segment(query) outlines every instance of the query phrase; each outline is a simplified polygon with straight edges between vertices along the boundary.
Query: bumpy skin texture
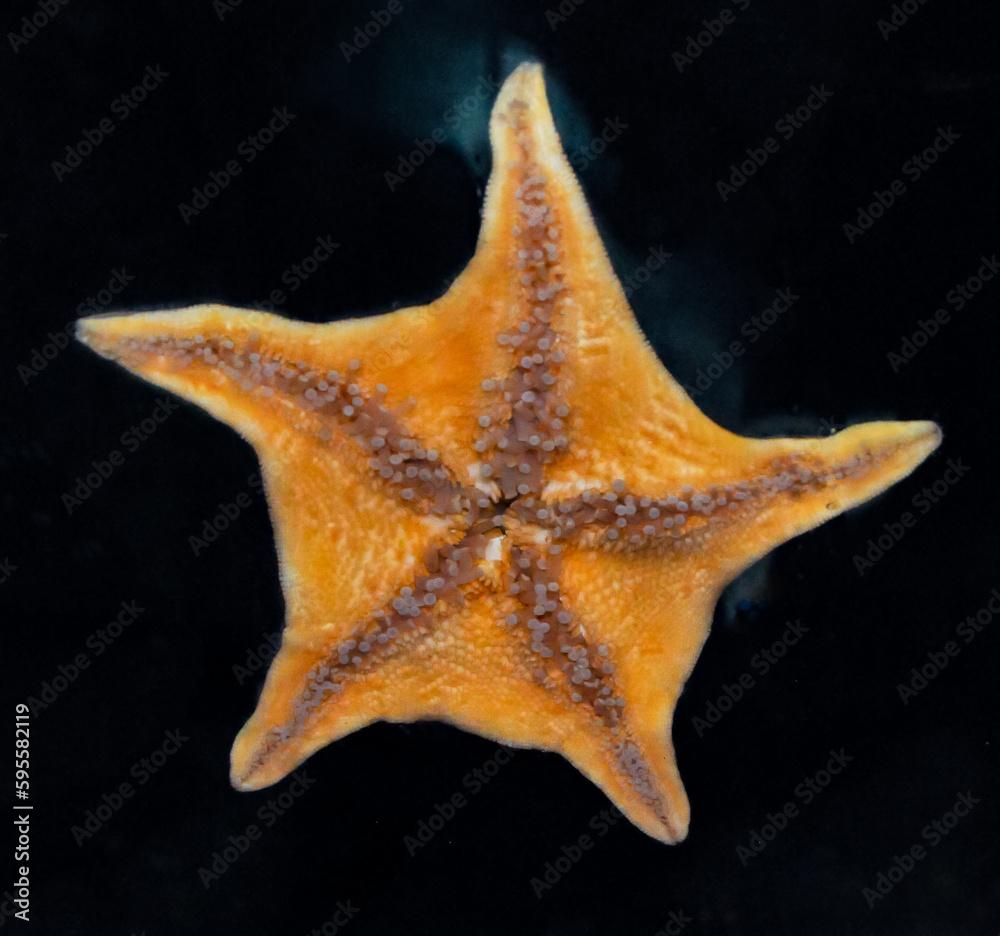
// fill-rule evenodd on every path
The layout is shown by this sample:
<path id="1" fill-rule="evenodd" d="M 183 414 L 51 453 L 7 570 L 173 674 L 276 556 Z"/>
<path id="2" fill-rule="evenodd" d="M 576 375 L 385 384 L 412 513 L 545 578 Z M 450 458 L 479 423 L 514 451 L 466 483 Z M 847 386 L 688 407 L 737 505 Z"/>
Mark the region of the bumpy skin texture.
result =
<path id="1" fill-rule="evenodd" d="M 703 415 L 659 362 L 637 327 L 556 134 L 538 65 L 522 65 L 501 89 L 491 120 L 493 167 L 476 255 L 446 295 L 428 306 L 318 326 L 219 305 L 81 320 L 79 338 L 142 377 L 199 405 L 244 435 L 259 455 L 275 530 L 287 611 L 285 633 L 256 710 L 236 739 L 231 756 L 232 783 L 244 791 L 274 784 L 320 747 L 372 722 L 440 719 L 506 744 L 559 751 L 594 781 L 639 828 L 666 843 L 685 838 L 690 813 L 669 737 L 674 706 L 706 638 L 719 592 L 733 577 L 776 545 L 875 495 L 913 470 L 940 442 L 940 431 L 929 422 L 875 422 L 820 439 L 746 439 L 722 429 Z"/>

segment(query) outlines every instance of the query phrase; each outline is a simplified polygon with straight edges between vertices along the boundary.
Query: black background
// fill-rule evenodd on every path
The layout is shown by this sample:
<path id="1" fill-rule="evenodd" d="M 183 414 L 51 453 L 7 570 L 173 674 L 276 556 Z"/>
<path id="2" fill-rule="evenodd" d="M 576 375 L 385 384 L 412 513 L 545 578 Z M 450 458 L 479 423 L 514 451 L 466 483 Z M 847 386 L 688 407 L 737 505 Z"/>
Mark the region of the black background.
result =
<path id="1" fill-rule="evenodd" d="M 683 72 L 671 58 L 725 3 L 583 3 L 563 22 L 548 23 L 545 3 L 409 2 L 362 52 L 346 60 L 341 47 L 370 17 L 371 3 L 244 2 L 220 18 L 211 2 L 72 3 L 17 51 L 1 42 L 2 106 L 3 496 L 2 557 L 15 567 L 2 583 L 4 684 L 14 701 L 37 695 L 82 651 L 91 663 L 33 722 L 33 931 L 64 934 L 307 933 L 332 918 L 339 900 L 360 907 L 345 933 L 656 933 L 677 911 L 691 934 L 995 934 L 998 929 L 995 621 L 907 706 L 896 688 L 981 607 L 999 582 L 994 447 L 998 284 L 992 282 L 898 373 L 886 360 L 998 244 L 998 45 L 988 5 L 931 0 L 886 41 L 876 25 L 891 4 L 754 2 Z M 282 603 L 266 508 L 261 497 L 197 558 L 188 542 L 256 469 L 251 448 L 194 407 L 183 405 L 82 504 L 68 512 L 62 498 L 163 395 L 73 344 L 32 376 L 21 369 L 122 266 L 133 279 L 111 308 L 171 307 L 212 299 L 247 306 L 281 284 L 281 274 L 327 234 L 343 246 L 284 305 L 288 315 L 314 322 L 432 300 L 472 255 L 489 160 L 485 125 L 492 92 L 456 127 L 448 111 L 529 56 L 544 62 L 555 118 L 572 155 L 617 117 L 628 126 L 580 175 L 617 271 L 626 276 L 659 244 L 674 258 L 632 297 L 637 317 L 670 370 L 686 384 L 786 285 L 802 298 L 698 399 L 708 414 L 743 434 L 820 433 L 868 418 L 935 418 L 946 432 L 942 448 L 912 476 L 875 501 L 782 548 L 729 589 L 676 715 L 675 743 L 693 811 L 689 840 L 668 848 L 621 821 L 538 899 L 531 886 L 608 804 L 599 791 L 557 756 L 521 751 L 414 856 L 404 844 L 497 748 L 443 725 L 373 726 L 322 751 L 304 767 L 313 787 L 207 890 L 198 875 L 286 784 L 258 794 L 234 793 L 226 777 L 231 739 L 253 708 L 263 671 L 239 683 L 232 668 L 281 623 Z M 725 203 L 715 185 L 817 83 L 835 96 Z M 177 208 L 283 105 L 296 120 L 188 225 Z M 945 126 L 961 138 L 853 245 L 842 229 Z M 966 790 L 982 802 L 872 910 L 862 894 Z M 77 846 L 72 831 L 175 728 L 191 739 L 92 837 Z M 153 65 L 170 76 L 73 171 L 58 181 L 52 166 Z M 753 860 L 738 857 L 754 832 L 842 747 L 853 762 Z M 861 576 L 853 560 L 908 509 L 918 524 Z M 691 721 L 746 671 L 757 683 L 701 737 Z M 384 175 L 438 126 L 446 142 L 393 192 Z M 132 599 L 146 610 L 103 655 L 93 654 L 87 640 Z M 766 676 L 750 662 L 797 618 L 809 631 Z M 925 515 L 912 505 L 922 488 L 944 477 L 950 458 L 969 469 Z M 38 7 L 16 0 L 0 16 L 5 37 Z M 3 891 L 14 875 L 6 843 Z"/>

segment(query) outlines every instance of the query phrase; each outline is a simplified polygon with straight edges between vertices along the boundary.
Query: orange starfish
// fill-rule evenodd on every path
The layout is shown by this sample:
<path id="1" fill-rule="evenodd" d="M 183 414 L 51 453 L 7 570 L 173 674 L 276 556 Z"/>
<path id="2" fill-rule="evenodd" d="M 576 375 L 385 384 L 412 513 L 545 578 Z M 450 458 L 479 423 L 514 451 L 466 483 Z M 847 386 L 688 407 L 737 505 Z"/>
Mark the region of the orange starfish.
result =
<path id="1" fill-rule="evenodd" d="M 503 743 L 560 752 L 603 789 L 633 823 L 665 843 L 685 838 L 690 812 L 670 741 L 672 711 L 707 635 L 718 594 L 733 577 L 776 545 L 877 494 L 913 470 L 941 441 L 931 422 L 874 422 L 822 439 L 747 439 L 729 433 L 704 416 L 662 366 L 637 327 L 556 133 L 538 65 L 521 65 L 504 84 L 490 118 L 493 164 L 477 251 L 448 293 L 428 306 L 320 325 L 219 305 L 80 320 L 79 335 L 91 348 L 207 410 L 248 438 L 259 456 L 275 528 L 287 614 L 284 636 L 255 712 L 235 741 L 231 757 L 232 785 L 246 791 L 276 783 L 315 750 L 374 721 L 443 720 Z"/>

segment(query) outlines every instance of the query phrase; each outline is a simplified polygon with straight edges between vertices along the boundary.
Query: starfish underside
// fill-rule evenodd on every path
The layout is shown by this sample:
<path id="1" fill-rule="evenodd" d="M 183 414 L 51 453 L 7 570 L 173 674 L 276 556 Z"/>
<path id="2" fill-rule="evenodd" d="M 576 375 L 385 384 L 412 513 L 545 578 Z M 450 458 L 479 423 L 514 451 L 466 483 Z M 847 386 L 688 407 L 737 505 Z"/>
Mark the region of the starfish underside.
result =
<path id="1" fill-rule="evenodd" d="M 207 410 L 248 438 L 259 456 L 275 531 L 286 604 L 286 629 L 255 712 L 234 741 L 231 782 L 244 791 L 276 783 L 315 750 L 376 720 L 440 719 L 504 743 L 560 752 L 602 788 L 635 825 L 666 843 L 684 838 L 690 812 L 671 746 L 672 711 L 706 637 L 719 592 L 739 572 L 780 543 L 879 493 L 914 469 L 940 442 L 938 427 L 928 422 L 874 422 L 821 439 L 748 439 L 730 433 L 706 418 L 665 370 L 637 327 L 556 133 L 538 66 L 524 65 L 505 82 L 491 116 L 493 164 L 476 255 L 446 294 L 428 306 L 320 325 L 218 305 L 81 320 L 78 334 L 91 348 Z"/>

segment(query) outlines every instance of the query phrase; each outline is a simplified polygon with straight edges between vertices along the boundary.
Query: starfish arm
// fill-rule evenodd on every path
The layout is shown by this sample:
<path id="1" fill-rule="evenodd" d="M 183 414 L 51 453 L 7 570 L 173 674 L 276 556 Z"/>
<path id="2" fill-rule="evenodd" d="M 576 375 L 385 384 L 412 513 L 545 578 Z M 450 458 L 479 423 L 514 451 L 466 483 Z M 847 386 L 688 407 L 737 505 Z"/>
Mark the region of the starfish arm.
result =
<path id="1" fill-rule="evenodd" d="M 416 669 L 412 661 L 401 661 L 410 671 L 391 674 L 396 706 L 383 717 L 409 722 L 415 715 L 411 699 L 420 698 L 419 710 L 423 717 L 433 717 L 509 746 L 534 748 L 562 754 L 605 792 L 630 820 L 656 839 L 670 843 L 682 840 L 688 831 L 688 805 L 673 757 L 668 730 L 662 733 L 659 721 L 652 727 L 616 675 L 600 679 L 609 688 L 606 698 L 569 678 L 571 670 L 558 650 L 551 657 L 540 655 L 528 628 L 507 623 L 515 605 L 495 598 L 470 608 L 460 619 L 460 632 L 453 641 L 444 633 L 438 639 L 433 675 Z M 587 643 L 578 627 L 564 637 L 578 648 L 588 647 L 597 671 L 596 632 Z M 622 705 L 622 716 L 613 723 L 606 717 L 612 703 Z"/>
<path id="2" fill-rule="evenodd" d="M 608 258 L 584 196 L 564 152 L 547 101 L 540 65 L 521 65 L 506 81 L 494 107 L 490 126 L 493 160 L 477 254 L 447 297 L 466 310 L 476 309 L 475 297 L 484 293 L 507 298 L 509 335 L 500 335 L 501 342 L 516 339 L 519 322 L 532 325 L 523 347 L 531 347 L 537 321 L 543 323 L 554 352 L 541 354 L 535 367 L 558 379 L 558 386 L 546 392 L 565 405 L 569 415 L 564 421 L 573 441 L 545 471 L 551 494 L 577 490 L 590 481 L 621 476 L 625 467 L 651 481 L 670 469 L 678 477 L 698 471 L 691 454 L 727 442 L 730 435 L 703 416 L 681 387 L 663 368 L 640 330 Z M 515 367 L 525 351 L 519 349 L 510 360 Z"/>
<path id="3" fill-rule="evenodd" d="M 633 639 L 627 624 L 606 626 L 603 606 L 590 607 L 587 574 L 576 577 L 562 546 L 527 542 L 515 523 L 504 575 L 506 590 L 496 597 L 490 611 L 467 624 L 458 647 L 475 647 L 475 653 L 451 674 L 436 716 L 507 744 L 534 747 L 561 753 L 605 792 L 632 821 L 649 834 L 665 842 L 677 842 L 686 836 L 689 807 L 677 772 L 667 730 L 637 702 L 648 688 L 635 683 L 629 670 Z M 673 671 L 669 668 L 652 682 L 657 685 Z"/>
<path id="4" fill-rule="evenodd" d="M 630 343 L 646 344 L 626 303 L 613 303 L 613 308 L 603 308 L 610 299 L 625 298 L 615 276 L 584 195 L 565 154 L 547 101 L 541 65 L 524 63 L 506 79 L 493 108 L 490 125 L 493 166 L 487 187 L 476 257 L 464 273 L 472 282 L 485 273 L 505 282 L 515 297 L 530 299 L 532 292 L 517 288 L 545 278 L 560 291 L 587 287 L 594 302 L 580 302 L 573 324 L 583 330 L 601 331 L 600 324 L 612 324 L 615 319 L 630 326 Z"/>
<path id="5" fill-rule="evenodd" d="M 475 259 L 463 275 L 473 279 L 483 273 L 491 273 L 508 284 L 514 295 L 520 295 L 517 275 L 512 275 L 518 259 L 532 259 L 530 251 L 536 249 L 552 258 L 551 266 L 578 274 L 583 278 L 602 278 L 613 274 L 586 201 L 563 150 L 547 100 L 540 64 L 521 64 L 505 81 L 492 110 L 489 130 L 492 154 L 491 174 L 486 189 L 481 226 Z M 528 272 L 536 268 L 526 265 L 519 269 Z M 530 255 L 519 255 L 519 251 L 528 249 Z"/>
<path id="6" fill-rule="evenodd" d="M 514 507 L 519 517 L 542 525 L 578 544 L 603 551 L 640 551 L 668 546 L 672 550 L 701 554 L 722 585 L 776 546 L 873 497 L 909 474 L 940 444 L 941 431 L 929 421 L 863 423 L 826 438 L 749 439 L 731 436 L 730 444 L 697 453 L 699 472 L 679 476 L 669 472 L 653 482 L 626 468 L 623 478 L 585 489 L 582 496 L 562 500 L 526 499 Z"/>
<path id="7" fill-rule="evenodd" d="M 385 404 L 395 411 L 405 411 L 408 430 L 437 452 L 463 483 L 475 475 L 471 442 L 478 414 L 484 410 L 483 374 L 505 369 L 508 353 L 494 341 L 501 303 L 484 298 L 476 304 L 481 314 L 473 323 L 458 319 L 453 300 L 446 297 L 431 305 L 404 309 L 386 314 L 322 324 L 302 323 L 269 313 L 211 304 L 175 310 L 91 317 L 78 322 L 77 336 L 94 350 L 117 361 L 139 375 L 199 405 L 255 443 L 262 438 L 274 438 L 287 424 L 278 416 L 291 416 L 308 427 L 316 420 L 293 409 L 276 410 L 263 385 L 236 393 L 241 379 L 227 371 L 221 341 L 233 342 L 235 351 L 258 354 L 295 367 L 300 362 L 320 376 L 331 370 L 358 383 L 371 397 L 380 385 L 385 387 Z M 444 401 L 440 406 L 415 408 L 412 402 L 432 398 Z M 206 366 L 203 355 L 205 348 L 213 351 L 212 366 Z M 352 372 L 352 361 L 361 366 Z"/>
<path id="8" fill-rule="evenodd" d="M 612 680 L 619 713 L 619 738 L 622 743 L 613 758 L 586 756 L 587 747 L 593 748 L 595 735 L 575 739 L 585 753 L 572 757 L 631 821 L 655 838 L 670 843 L 687 837 L 690 806 L 679 774 L 671 738 L 673 714 L 679 696 L 708 635 L 714 606 L 720 590 L 694 556 L 665 547 L 640 551 L 603 551 L 567 546 L 561 572 L 562 588 L 572 604 L 583 609 L 588 643 L 606 651 L 613 662 Z"/>
<path id="9" fill-rule="evenodd" d="M 775 547 L 880 494 L 889 487 L 906 477 L 940 445 L 942 434 L 937 424 L 927 421 L 891 422 L 862 423 L 825 438 L 748 440 L 742 476 L 749 479 L 748 489 L 763 489 L 763 497 L 748 496 L 750 504 L 746 513 L 734 509 L 734 523 L 721 522 L 718 537 L 710 533 L 711 550 L 719 550 L 716 574 L 724 584 Z"/>
<path id="10" fill-rule="evenodd" d="M 276 783 L 317 750 L 377 720 L 410 722 L 423 718 L 441 717 L 444 697 L 456 690 L 452 680 L 462 657 L 471 648 L 455 644 L 457 622 L 471 615 L 462 598 L 455 602 L 438 601 L 432 611 L 421 613 L 416 620 L 390 618 L 371 638 L 366 627 L 354 628 L 353 637 L 326 645 L 298 641 L 288 633 L 271 666 L 257 708 L 235 739 L 231 754 L 231 781 L 238 790 L 255 790 Z"/>

